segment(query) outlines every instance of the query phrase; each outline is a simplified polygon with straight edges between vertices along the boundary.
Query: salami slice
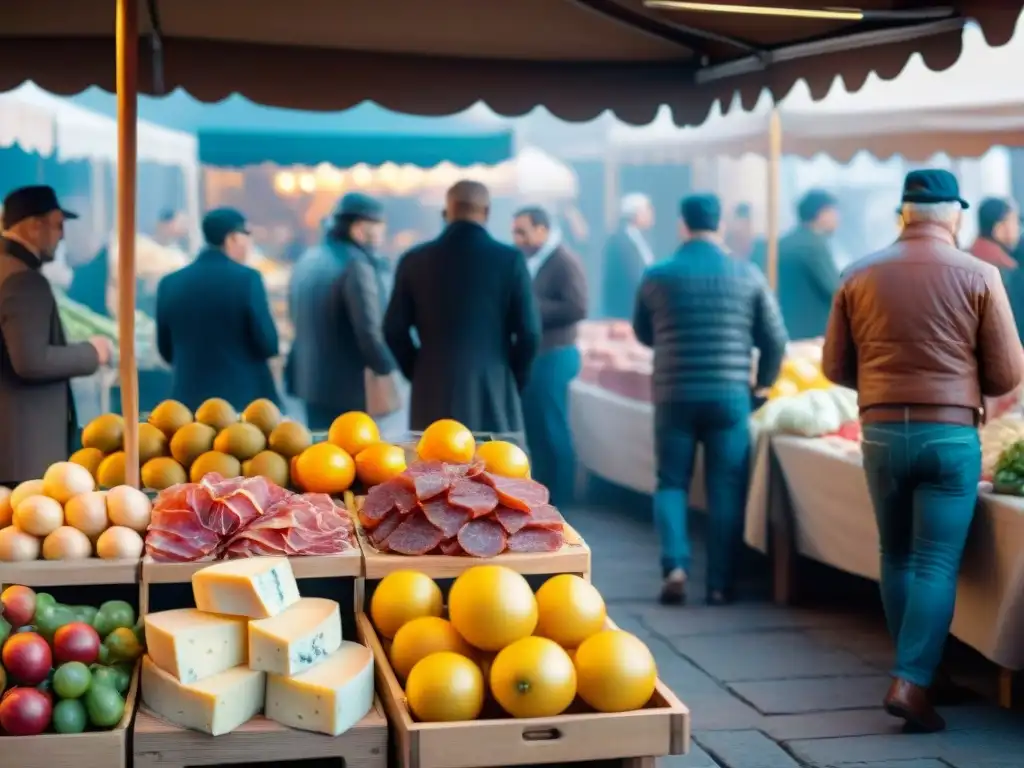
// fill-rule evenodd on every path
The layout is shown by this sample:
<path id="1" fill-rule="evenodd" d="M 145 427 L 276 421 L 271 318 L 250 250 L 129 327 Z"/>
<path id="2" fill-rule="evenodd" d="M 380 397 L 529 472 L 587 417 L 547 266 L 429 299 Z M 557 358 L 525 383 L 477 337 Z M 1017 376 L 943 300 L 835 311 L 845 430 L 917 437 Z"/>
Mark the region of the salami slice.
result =
<path id="1" fill-rule="evenodd" d="M 529 478 L 509 478 L 496 475 L 485 471 L 479 478 L 496 490 L 501 505 L 526 512 L 530 512 L 532 508 L 547 504 L 549 500 L 549 492 L 545 486 Z"/>
<path id="2" fill-rule="evenodd" d="M 436 548 L 444 538 L 442 532 L 428 521 L 422 512 L 416 512 L 404 517 L 403 521 L 387 539 L 388 549 L 392 552 L 405 555 L 423 555 Z"/>
<path id="3" fill-rule="evenodd" d="M 458 542 L 466 554 L 476 557 L 486 558 L 496 556 L 505 550 L 506 544 L 506 536 L 505 531 L 499 523 L 489 518 L 485 517 L 471 520 L 459 531 Z"/>
<path id="4" fill-rule="evenodd" d="M 359 517 L 365 528 L 372 528 L 390 512 L 395 508 L 395 497 L 394 486 L 398 484 L 393 481 L 389 481 L 370 488 L 359 512 Z"/>
<path id="5" fill-rule="evenodd" d="M 509 551 L 521 553 L 542 552 L 553 552 L 559 550 L 563 545 L 564 541 L 562 531 L 543 528 L 524 528 L 508 538 L 507 545 Z"/>
<path id="6" fill-rule="evenodd" d="M 453 505 L 467 510 L 473 518 L 481 517 L 493 511 L 498 505 L 498 495 L 494 488 L 476 480 L 467 478 L 459 478 L 450 487 L 448 493 L 448 502 Z"/>
<path id="7" fill-rule="evenodd" d="M 441 531 L 445 540 L 453 539 L 470 518 L 470 513 L 466 510 L 452 505 L 444 497 L 440 497 L 422 503 L 422 510 L 427 520 Z"/>
<path id="8" fill-rule="evenodd" d="M 396 479 L 400 481 L 413 490 L 417 499 L 421 501 L 435 497 L 447 490 L 453 477 L 446 469 L 446 465 L 441 462 L 428 461 L 414 463 Z"/>
<path id="9" fill-rule="evenodd" d="M 379 522 L 376 528 L 369 532 L 367 537 L 370 543 L 379 550 L 383 551 L 387 551 L 387 540 L 403 521 L 403 516 L 396 510 Z"/>
<path id="10" fill-rule="evenodd" d="M 548 528 L 554 530 L 562 531 L 564 527 L 564 520 L 559 511 L 553 506 L 549 504 L 544 504 L 532 508 L 529 517 L 524 526 L 527 528 Z"/>
<path id="11" fill-rule="evenodd" d="M 509 535 L 513 535 L 526 526 L 531 520 L 531 516 L 529 513 L 499 505 L 495 511 L 495 515 L 498 521 Z"/>
<path id="12" fill-rule="evenodd" d="M 450 556 L 456 556 L 464 554 L 463 550 L 457 539 L 452 539 L 452 540 L 441 543 L 440 548 L 442 554 Z"/>

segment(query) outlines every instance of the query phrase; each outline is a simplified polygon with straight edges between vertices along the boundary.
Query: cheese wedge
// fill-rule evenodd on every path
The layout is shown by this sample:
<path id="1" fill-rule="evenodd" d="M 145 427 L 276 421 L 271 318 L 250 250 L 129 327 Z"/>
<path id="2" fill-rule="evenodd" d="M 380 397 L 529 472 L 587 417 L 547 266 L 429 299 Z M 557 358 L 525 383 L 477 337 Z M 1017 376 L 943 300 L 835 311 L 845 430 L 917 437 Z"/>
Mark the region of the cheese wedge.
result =
<path id="1" fill-rule="evenodd" d="M 148 614 L 144 617 L 147 652 L 156 665 L 182 683 L 190 684 L 240 665 L 247 664 L 247 618 L 227 616 L 205 613 L 195 609 L 179 609 Z"/>
<path id="2" fill-rule="evenodd" d="M 196 572 L 191 579 L 196 606 L 201 611 L 260 619 L 272 617 L 294 604 L 300 599 L 298 588 L 288 560 L 283 557 L 253 557 L 219 563 Z"/>
<path id="3" fill-rule="evenodd" d="M 286 726 L 337 736 L 354 726 L 370 711 L 374 700 L 374 670 L 372 653 L 364 646 L 351 642 L 343 642 L 338 650 L 322 662 L 302 673 L 291 677 L 268 674 L 265 709 L 265 716 Z"/>
<path id="4" fill-rule="evenodd" d="M 261 711 L 265 698 L 266 674 L 239 666 L 186 686 L 161 669 L 146 655 L 143 659 L 141 675 L 142 699 L 144 704 L 157 715 L 179 726 L 216 736 L 228 733 L 245 723 Z"/>
<path id="5" fill-rule="evenodd" d="M 301 598 L 298 602 L 273 618 L 250 621 L 248 636 L 249 666 L 253 669 L 284 676 L 296 675 L 322 661 L 339 648 L 342 642 L 342 632 L 339 606 L 337 602 L 321 598 Z"/>

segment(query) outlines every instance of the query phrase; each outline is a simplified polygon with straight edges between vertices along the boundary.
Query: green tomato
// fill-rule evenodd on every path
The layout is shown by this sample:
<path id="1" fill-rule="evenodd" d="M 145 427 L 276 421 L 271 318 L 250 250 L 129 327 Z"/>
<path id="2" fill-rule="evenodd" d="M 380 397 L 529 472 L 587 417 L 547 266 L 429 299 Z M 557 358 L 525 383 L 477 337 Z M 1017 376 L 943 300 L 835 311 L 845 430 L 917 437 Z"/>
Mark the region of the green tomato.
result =
<path id="1" fill-rule="evenodd" d="M 90 689 L 97 687 L 106 687 L 116 691 L 117 689 L 118 675 L 114 668 L 94 663 L 91 667 L 92 682 Z"/>
<path id="2" fill-rule="evenodd" d="M 94 619 L 98 612 L 98 609 L 92 606 L 87 606 L 81 605 L 79 606 L 72 606 L 71 608 L 78 618 L 78 621 L 92 625 Z"/>
<path id="3" fill-rule="evenodd" d="M 36 611 L 43 607 L 54 607 L 58 604 L 56 600 L 50 593 L 36 593 Z"/>
<path id="4" fill-rule="evenodd" d="M 84 695 L 89 688 L 92 681 L 92 674 L 87 666 L 80 662 L 68 662 L 58 667 L 53 677 L 53 690 L 60 699 L 76 699 Z"/>
<path id="5" fill-rule="evenodd" d="M 1 648 L 12 632 L 12 625 L 0 614 L 0 646 Z"/>
<path id="6" fill-rule="evenodd" d="M 58 702 L 52 710 L 52 724 L 55 732 L 59 734 L 72 734 L 84 732 L 88 724 L 88 719 L 86 707 L 80 699 L 65 699 Z"/>
<path id="7" fill-rule="evenodd" d="M 96 727 L 109 729 L 115 727 L 120 721 L 124 714 L 125 708 L 125 702 L 121 695 L 112 687 L 108 687 L 104 685 L 92 685 L 86 693 L 84 699 L 89 721 Z"/>
<path id="8" fill-rule="evenodd" d="M 130 687 L 131 679 L 135 666 L 131 663 L 118 663 L 111 667 L 115 674 L 115 688 L 120 694 L 124 695 Z"/>
<path id="9" fill-rule="evenodd" d="M 135 612 L 131 605 L 124 601 L 106 601 L 101 605 L 92 625 L 104 640 L 113 630 L 123 627 L 132 628 L 136 622 Z"/>
<path id="10" fill-rule="evenodd" d="M 77 621 L 77 617 L 71 609 L 66 606 L 57 605 L 55 606 L 44 606 L 37 610 L 34 622 L 40 635 L 44 637 L 48 642 L 52 642 L 53 637 L 57 630 L 66 625 Z"/>

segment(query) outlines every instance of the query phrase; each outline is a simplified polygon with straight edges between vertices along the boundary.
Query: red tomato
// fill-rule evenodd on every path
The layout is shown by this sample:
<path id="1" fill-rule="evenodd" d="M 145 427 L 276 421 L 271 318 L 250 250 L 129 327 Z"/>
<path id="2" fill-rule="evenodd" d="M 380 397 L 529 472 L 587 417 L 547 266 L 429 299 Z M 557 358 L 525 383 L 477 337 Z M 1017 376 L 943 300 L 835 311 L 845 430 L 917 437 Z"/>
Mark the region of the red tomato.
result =
<path id="1" fill-rule="evenodd" d="M 34 615 L 36 606 L 36 594 L 32 589 L 22 586 L 10 586 L 0 594 L 0 607 L 3 617 L 15 628 L 30 624 Z"/>
<path id="2" fill-rule="evenodd" d="M 14 736 L 26 736 L 37 735 L 44 732 L 50 724 L 52 715 L 52 703 L 50 698 L 33 688 L 14 688 L 0 702 L 0 726 L 8 734 Z"/>
<path id="3" fill-rule="evenodd" d="M 53 645 L 55 658 L 57 663 L 62 663 L 70 661 L 78 661 L 88 665 L 97 661 L 101 643 L 99 635 L 93 627 L 83 622 L 73 622 L 58 629 L 54 636 Z"/>
<path id="4" fill-rule="evenodd" d="M 29 631 L 12 636 L 4 645 L 2 653 L 2 664 L 12 678 L 19 683 L 28 686 L 37 685 L 46 679 L 52 667 L 52 654 L 49 646 L 40 635 Z"/>

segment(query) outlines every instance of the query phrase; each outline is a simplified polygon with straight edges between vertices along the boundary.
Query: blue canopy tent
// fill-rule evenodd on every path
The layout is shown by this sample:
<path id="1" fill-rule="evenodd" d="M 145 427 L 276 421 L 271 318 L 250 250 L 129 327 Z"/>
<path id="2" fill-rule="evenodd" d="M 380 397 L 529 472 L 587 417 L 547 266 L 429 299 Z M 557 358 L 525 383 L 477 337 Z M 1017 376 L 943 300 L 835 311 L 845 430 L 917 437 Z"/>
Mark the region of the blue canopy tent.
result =
<path id="1" fill-rule="evenodd" d="M 374 167 L 388 162 L 430 168 L 446 161 L 460 167 L 479 163 L 493 165 L 512 158 L 514 150 L 513 132 L 508 124 L 496 119 L 478 118 L 466 113 L 445 117 L 421 117 L 392 112 L 368 101 L 342 112 L 312 112 L 260 106 L 237 94 L 210 105 L 199 102 L 180 89 L 165 97 L 139 97 L 139 119 L 195 134 L 198 138 L 200 163 L 213 166 L 238 168 L 269 162 L 282 166 L 330 164 L 342 169 L 362 163 Z M 116 115 L 116 101 L 113 95 L 94 87 L 70 98 L 75 104 L 109 115 Z"/>

